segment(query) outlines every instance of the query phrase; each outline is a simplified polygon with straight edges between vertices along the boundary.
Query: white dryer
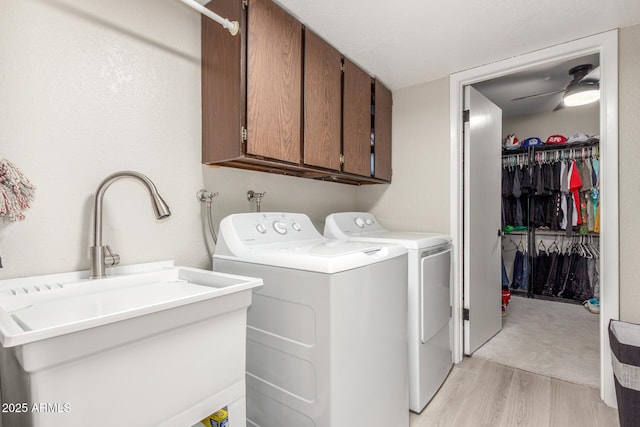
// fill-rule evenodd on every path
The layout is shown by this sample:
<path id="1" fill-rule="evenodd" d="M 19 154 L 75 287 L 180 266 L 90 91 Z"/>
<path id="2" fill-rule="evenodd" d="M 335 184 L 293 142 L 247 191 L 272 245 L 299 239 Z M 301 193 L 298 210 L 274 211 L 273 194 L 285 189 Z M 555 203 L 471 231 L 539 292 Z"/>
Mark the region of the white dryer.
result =
<path id="1" fill-rule="evenodd" d="M 214 271 L 238 272 L 263 279 L 264 286 L 255 292 L 247 316 L 247 426 L 340 427 L 387 425 L 407 427 L 409 423 L 406 321 L 407 299 L 407 250 L 399 244 L 341 242 L 324 238 L 314 227 L 307 215 L 288 213 L 249 213 L 232 215 L 222 220 L 213 263 Z"/>
<path id="2" fill-rule="evenodd" d="M 450 282 L 451 260 L 451 237 L 443 234 L 389 231 L 383 228 L 372 214 L 363 212 L 343 212 L 329 215 L 325 222 L 324 236 L 328 238 L 369 243 L 378 242 L 402 244 L 408 251 L 408 322 L 409 364 L 409 410 L 420 413 L 438 390 L 450 372 L 452 365 L 451 338 L 451 289 Z"/>

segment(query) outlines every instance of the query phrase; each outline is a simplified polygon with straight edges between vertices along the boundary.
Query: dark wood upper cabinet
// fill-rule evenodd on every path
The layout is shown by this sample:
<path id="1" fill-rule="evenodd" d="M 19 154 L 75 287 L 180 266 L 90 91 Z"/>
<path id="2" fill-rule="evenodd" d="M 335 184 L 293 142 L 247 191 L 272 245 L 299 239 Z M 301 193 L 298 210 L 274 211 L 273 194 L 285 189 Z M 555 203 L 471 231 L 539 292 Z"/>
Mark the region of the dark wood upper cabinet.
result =
<path id="1" fill-rule="evenodd" d="M 340 53 L 330 45 L 310 30 L 306 28 L 305 33 L 304 79 L 304 164 L 340 171 L 341 142 L 341 66 L 342 58 Z"/>
<path id="2" fill-rule="evenodd" d="M 343 111 L 343 150 L 344 160 L 343 171 L 362 176 L 371 176 L 371 133 L 372 129 L 371 112 L 372 78 L 365 72 L 350 61 L 345 58 L 344 66 Z"/>
<path id="3" fill-rule="evenodd" d="M 248 8 L 247 83 L 247 154 L 296 163 L 300 162 L 301 145 L 302 107 L 302 24 L 296 20 L 270 0 L 250 0 Z"/>
<path id="4" fill-rule="evenodd" d="M 242 154 L 241 127 L 245 122 L 244 113 L 245 109 L 244 80 L 245 76 L 244 45 L 242 33 L 232 38 L 227 30 L 203 15 L 201 22 L 202 54 L 202 69 L 201 73 L 202 83 L 202 163 L 212 163 L 234 159 Z M 208 8 L 232 21 L 239 21 L 241 28 L 247 27 L 241 0 L 214 0 L 208 4 Z"/>
<path id="5" fill-rule="evenodd" d="M 372 114 L 373 78 L 349 60 L 343 59 L 340 53 L 271 0 L 212 0 L 205 6 L 220 15 L 240 23 L 240 33 L 234 37 L 225 29 L 207 17 L 202 17 L 202 163 L 227 166 L 354 184 L 389 183 L 391 162 L 390 157 L 390 96 L 380 89 L 381 96 L 376 95 L 376 109 L 381 112 L 389 111 L 374 120 Z M 375 125 L 376 146 L 372 146 L 372 130 Z"/>
<path id="6" fill-rule="evenodd" d="M 375 99 L 374 104 L 374 152 L 375 156 L 374 177 L 387 181 L 391 181 L 392 169 L 392 154 L 391 150 L 392 130 L 392 92 L 376 79 L 375 84 L 374 95 Z"/>
<path id="7" fill-rule="evenodd" d="M 220 15 L 241 22 L 241 32 L 234 38 L 227 30 L 206 17 L 202 17 L 202 102 L 203 124 L 203 162 L 212 164 L 233 161 L 244 161 L 260 163 L 261 159 L 274 160 L 300 164 L 301 155 L 302 113 L 302 25 L 270 0 L 250 0 L 245 11 L 240 0 L 214 0 L 206 6 Z M 246 144 L 243 138 L 243 128 L 246 133 Z"/>

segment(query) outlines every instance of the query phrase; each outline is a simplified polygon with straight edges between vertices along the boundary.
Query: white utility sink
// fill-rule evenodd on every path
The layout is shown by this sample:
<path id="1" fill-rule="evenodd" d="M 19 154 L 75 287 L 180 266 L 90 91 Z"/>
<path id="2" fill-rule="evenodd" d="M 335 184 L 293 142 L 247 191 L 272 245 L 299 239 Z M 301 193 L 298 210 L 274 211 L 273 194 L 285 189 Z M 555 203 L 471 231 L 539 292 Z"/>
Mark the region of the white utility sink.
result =
<path id="1" fill-rule="evenodd" d="M 29 411 L 2 413 L 2 426 L 112 426 L 116 425 L 155 426 L 188 426 L 224 406 L 229 406 L 229 420 L 244 426 L 246 308 L 251 304 L 251 289 L 261 285 L 263 280 L 183 267 L 174 267 L 172 261 L 113 268 L 112 277 L 89 281 L 87 271 L 0 281 L 0 381 L 2 402 L 26 403 Z"/>

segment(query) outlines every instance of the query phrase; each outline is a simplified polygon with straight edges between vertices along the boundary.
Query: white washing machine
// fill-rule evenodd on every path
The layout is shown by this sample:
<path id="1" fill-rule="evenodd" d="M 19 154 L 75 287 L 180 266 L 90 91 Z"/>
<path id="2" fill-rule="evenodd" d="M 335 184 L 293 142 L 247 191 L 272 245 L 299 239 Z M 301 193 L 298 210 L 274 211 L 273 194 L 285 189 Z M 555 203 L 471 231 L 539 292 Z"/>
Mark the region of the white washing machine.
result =
<path id="1" fill-rule="evenodd" d="M 341 242 L 324 238 L 314 227 L 307 215 L 290 213 L 249 213 L 232 215 L 222 220 L 213 263 L 214 271 L 237 272 L 263 279 L 264 286 L 255 292 L 247 317 L 247 425 L 267 427 L 343 427 L 383 425 L 408 427 L 409 423 L 406 321 L 407 299 L 407 250 L 399 244 Z"/>
<path id="2" fill-rule="evenodd" d="M 451 237 L 443 234 L 408 232 L 396 232 L 385 230 L 371 213 L 355 212 L 344 212 L 329 215 L 326 219 L 324 233 L 325 237 L 336 239 L 371 243 L 375 242 L 394 243 L 403 245 L 408 251 L 408 332 L 409 354 L 409 410 L 420 413 L 438 390 L 450 372 L 452 365 L 451 338 L 451 289 L 450 282 L 451 260 Z"/>

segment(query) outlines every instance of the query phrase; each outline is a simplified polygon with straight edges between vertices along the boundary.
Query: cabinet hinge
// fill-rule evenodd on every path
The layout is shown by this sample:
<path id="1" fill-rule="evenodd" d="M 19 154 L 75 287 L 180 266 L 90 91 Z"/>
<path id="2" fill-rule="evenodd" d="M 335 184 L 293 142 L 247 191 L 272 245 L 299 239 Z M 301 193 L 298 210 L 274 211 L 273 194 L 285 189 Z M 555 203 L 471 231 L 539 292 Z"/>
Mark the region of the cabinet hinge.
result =
<path id="1" fill-rule="evenodd" d="M 242 8 L 245 9 L 248 7 L 248 0 L 242 0 Z"/>
<path id="2" fill-rule="evenodd" d="M 463 311 L 463 320 L 469 320 L 469 314 L 470 316 L 469 309 L 465 308 L 464 308 Z"/>
<path id="3" fill-rule="evenodd" d="M 469 110 L 464 110 L 463 113 L 463 123 L 465 123 L 469 122 L 470 119 L 469 118 L 470 113 Z"/>
<path id="4" fill-rule="evenodd" d="M 344 155 L 341 154 L 340 157 L 340 164 L 343 165 L 345 161 L 344 159 Z"/>
<path id="5" fill-rule="evenodd" d="M 341 62 L 340 66 L 340 70 L 343 74 L 345 70 L 344 62 Z"/>
<path id="6" fill-rule="evenodd" d="M 243 125 L 241 128 L 241 140 L 243 143 L 247 142 L 248 136 L 247 130 Z"/>

